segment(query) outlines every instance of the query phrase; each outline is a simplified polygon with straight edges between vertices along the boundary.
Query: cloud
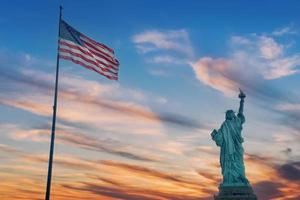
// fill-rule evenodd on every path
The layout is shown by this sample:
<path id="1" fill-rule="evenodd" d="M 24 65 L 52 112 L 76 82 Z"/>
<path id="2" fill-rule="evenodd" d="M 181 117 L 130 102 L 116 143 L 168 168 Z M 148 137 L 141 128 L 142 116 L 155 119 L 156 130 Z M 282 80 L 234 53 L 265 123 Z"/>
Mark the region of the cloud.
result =
<path id="1" fill-rule="evenodd" d="M 287 101 L 286 103 L 279 103 L 274 109 L 275 111 L 279 113 L 284 114 L 284 117 L 280 119 L 279 123 L 280 123 L 283 125 L 290 127 L 295 130 L 296 130 L 296 135 L 298 135 L 299 136 L 294 138 L 299 141 L 300 141 L 299 132 L 300 134 L 300 126 L 298 122 L 299 122 L 300 118 L 300 103 L 290 102 Z"/>
<path id="2" fill-rule="evenodd" d="M 140 119 L 139 121 L 143 123 L 154 124 L 150 126 L 159 128 L 159 123 L 167 123 L 188 128 L 195 128 L 201 125 L 188 118 L 177 114 L 167 113 L 156 113 L 144 104 L 153 99 L 157 103 L 166 102 L 165 98 L 146 94 L 136 90 L 124 88 L 119 85 L 99 84 L 98 82 L 84 79 L 74 75 L 62 74 L 60 81 L 60 87 L 59 96 L 62 97 L 61 104 L 63 110 L 59 116 L 62 120 L 72 120 L 78 122 L 85 122 L 97 124 L 101 118 L 104 120 L 113 119 L 114 123 L 117 121 L 127 123 L 130 118 Z M 7 105 L 19 108 L 44 116 L 50 116 L 52 111 L 48 108 L 51 103 L 50 94 L 52 94 L 51 82 L 54 78 L 47 73 L 40 71 L 34 71 L 27 69 L 20 72 L 3 69 L 0 68 L 5 73 L 1 73 L 0 78 L 6 81 L 6 87 L 0 87 L 2 94 L 2 98 L 0 104 Z M 135 123 L 136 130 L 131 130 L 132 133 L 139 132 L 146 135 L 146 128 L 139 128 Z M 148 125 L 144 126 L 153 131 L 147 131 L 150 134 L 158 134 L 159 130 L 155 130 Z M 88 116 L 96 116 L 99 111 L 103 113 L 107 113 L 107 115 L 102 115 L 97 118 L 89 118 Z M 112 115 L 119 117 L 121 120 L 114 120 Z M 81 113 L 81 109 L 86 111 Z M 116 111 L 120 115 L 115 115 Z M 38 95 L 42 93 L 44 95 Z M 30 96 L 32 98 L 26 98 Z"/>
<path id="3" fill-rule="evenodd" d="M 192 62 L 190 63 L 195 73 L 198 80 L 207 85 L 226 94 L 230 94 L 238 88 L 245 88 L 246 91 L 252 84 L 254 86 L 267 80 L 276 79 L 298 73 L 297 67 L 300 65 L 300 54 L 296 53 L 288 55 L 287 50 L 287 45 L 281 44 L 271 37 L 263 35 L 262 36 L 256 35 L 251 35 L 247 37 L 237 36 L 233 36 L 230 41 L 230 47 L 231 45 L 230 53 L 228 57 L 213 58 L 208 56 L 199 58 L 196 62 Z"/>
<path id="4" fill-rule="evenodd" d="M 228 96 L 236 95 L 239 87 L 243 90 L 251 97 L 256 98 L 256 102 L 273 112 L 281 116 L 280 123 L 300 131 L 300 127 L 295 122 L 299 119 L 298 114 L 288 112 L 282 112 L 276 108 L 278 104 L 287 103 L 300 103 L 296 101 L 298 97 L 292 94 L 288 94 L 286 90 L 281 90 L 273 86 L 274 80 L 293 75 L 295 76 L 299 73 L 300 59 L 300 52 L 291 53 L 292 47 L 290 40 L 281 40 L 273 34 L 262 34 L 234 35 L 229 39 L 228 54 L 223 57 L 204 56 L 195 61 L 190 57 L 183 57 L 192 68 L 197 78 L 201 83 L 221 92 Z M 162 63 L 176 63 L 176 59 L 172 59 L 168 49 L 161 49 L 163 55 L 150 55 L 149 60 L 156 61 Z M 170 69 L 161 69 L 157 70 L 153 69 L 149 73 L 159 76 L 165 76 L 169 74 Z M 279 31 L 283 34 L 288 34 L 289 28 Z M 281 33 L 274 31 L 275 35 Z"/>
<path id="5" fill-rule="evenodd" d="M 151 75 L 161 77 L 166 77 L 170 76 L 169 72 L 167 70 L 159 69 L 150 69 L 149 72 Z"/>
<path id="6" fill-rule="evenodd" d="M 137 34 L 132 37 L 133 42 L 137 45 L 137 48 L 141 50 L 144 53 L 160 49 L 175 51 L 183 53 L 187 55 L 191 55 L 193 52 L 190 41 L 189 36 L 186 30 L 184 29 L 180 29 L 182 30 L 169 30 L 165 31 L 153 30 L 148 30 L 141 33 Z"/>
<path id="7" fill-rule="evenodd" d="M 7 177 L 1 177 L 2 182 L 1 180 L 0 186 L 1 198 L 4 199 L 9 200 L 16 199 L 20 199 L 27 200 L 25 199 L 39 200 L 43 199 L 44 195 L 44 190 L 41 189 L 41 184 L 42 179 L 38 179 L 38 180 L 32 177 L 31 178 L 21 178 L 19 177 L 18 181 L 14 182 L 14 181 Z"/>
<path id="8" fill-rule="evenodd" d="M 85 196 L 90 196 L 89 200 L 99 198 L 104 199 L 107 197 L 124 199 L 128 198 L 147 199 L 186 199 L 190 200 L 203 199 L 209 199 L 216 190 L 210 188 L 216 188 L 221 179 L 215 173 L 197 169 L 197 173 L 203 177 L 205 181 L 201 180 L 191 174 L 168 172 L 154 169 L 154 167 L 148 167 L 141 165 L 124 163 L 119 161 L 105 160 L 102 161 L 77 157 L 67 154 L 56 156 L 55 159 L 56 170 L 67 169 L 74 171 L 87 172 L 88 174 L 81 178 L 73 179 L 73 182 L 68 179 L 62 179 L 59 183 L 62 188 L 55 189 L 59 198 L 67 198 L 58 190 L 64 191 L 64 188 L 68 188 L 70 193 L 68 199 L 79 197 L 86 192 Z M 284 199 L 297 199 L 297 194 L 299 197 L 299 192 L 297 192 L 297 183 L 298 179 L 291 178 L 291 174 L 296 172 L 294 168 L 299 168 L 299 163 L 297 162 L 280 165 L 274 165 L 276 159 L 268 157 L 255 155 L 246 155 L 246 167 L 249 169 L 249 162 L 256 163 L 255 171 L 262 171 L 262 173 L 266 173 L 262 166 L 267 167 L 272 171 L 267 173 L 264 180 L 254 182 L 253 187 L 260 200 L 265 200 L 273 198 Z M 22 159 L 22 165 L 28 163 L 47 163 L 47 155 L 39 154 L 31 154 L 27 152 L 22 152 L 17 154 L 13 159 L 15 160 Z M 7 186 L 1 187 L 1 191 L 7 190 Z M 81 195 L 77 195 L 75 191 L 81 191 Z M 61 179 L 56 176 L 56 180 Z M 19 191 L 22 193 L 27 191 Z"/>
<path id="9" fill-rule="evenodd" d="M 221 175 L 214 174 L 216 173 L 210 173 L 212 172 L 198 170 L 197 173 L 203 177 L 211 182 L 212 182 L 212 184 L 216 185 L 220 184 L 222 180 L 220 176 Z"/>
<path id="10" fill-rule="evenodd" d="M 284 164 L 278 168 L 278 172 L 280 176 L 286 179 L 293 181 L 299 181 L 300 184 L 300 162 L 292 162 Z"/>
<path id="11" fill-rule="evenodd" d="M 257 195 L 259 199 L 266 200 L 275 198 L 280 200 L 291 199 L 296 199 L 300 197 L 300 194 L 297 188 L 299 187 L 299 177 L 297 176 L 299 173 L 299 161 L 287 161 L 283 160 L 278 157 L 270 157 L 262 155 L 250 154 L 245 154 L 245 163 L 247 176 L 252 183 L 254 190 Z"/>
<path id="12" fill-rule="evenodd" d="M 230 38 L 230 42 L 233 44 L 238 45 L 247 45 L 251 43 L 251 41 L 247 38 L 240 36 L 233 36 Z"/>
<path id="13" fill-rule="evenodd" d="M 202 129 L 207 127 L 206 125 L 191 118 L 186 117 L 178 114 L 170 113 L 160 113 L 158 116 L 161 121 L 165 121 L 172 124 L 177 125 L 181 127 L 191 128 L 198 129 Z"/>
<path id="14" fill-rule="evenodd" d="M 161 198 L 156 198 L 152 196 L 148 196 L 147 194 L 139 193 L 141 194 L 136 194 L 129 192 L 131 191 L 126 191 L 122 189 L 114 188 L 107 186 L 103 186 L 98 184 L 90 183 L 84 183 L 83 186 L 79 187 L 76 187 L 64 184 L 63 186 L 68 189 L 83 191 L 87 191 L 98 195 L 119 199 L 123 199 L 140 200 L 158 200 Z"/>
<path id="15" fill-rule="evenodd" d="M 192 200 L 207 199 L 211 196 L 212 190 L 208 189 L 207 185 L 194 181 L 188 179 L 190 178 L 184 178 L 178 175 L 174 175 L 157 170 L 151 169 L 147 167 L 119 162 L 106 160 L 107 161 L 102 161 L 104 171 L 109 169 L 111 174 L 108 176 L 90 174 L 88 178 L 93 179 L 89 182 L 81 181 L 79 185 L 75 186 L 70 184 L 64 184 L 62 185 L 70 190 L 87 191 L 102 196 L 124 199 L 159 199 L 167 199 L 178 200 L 183 199 Z"/>
<path id="16" fill-rule="evenodd" d="M 69 184 L 63 184 L 62 186 L 67 189 L 70 190 L 77 190 L 83 192 L 87 192 L 95 194 L 100 196 L 104 198 L 115 199 L 142 199 L 147 200 L 152 198 L 154 197 L 150 197 L 150 198 L 145 195 L 141 194 L 127 194 L 129 193 L 121 189 L 115 188 L 108 186 L 101 185 L 92 183 L 82 183 L 80 187 L 73 186 Z"/>
<path id="17" fill-rule="evenodd" d="M 263 200 L 267 200 L 280 197 L 283 196 L 279 188 L 282 186 L 281 184 L 272 182 L 270 181 L 261 181 L 263 182 L 259 182 L 253 185 L 253 190 L 254 188 L 255 193 L 259 198 L 259 199 Z"/>
<path id="18" fill-rule="evenodd" d="M 259 39 L 259 49 L 262 57 L 266 59 L 274 59 L 282 55 L 284 47 L 284 46 L 276 42 L 275 41 L 273 38 L 265 36 L 260 36 Z"/>
<path id="19" fill-rule="evenodd" d="M 85 104 L 87 108 L 91 111 L 92 107 L 100 109 L 102 108 L 110 110 L 128 116 L 124 116 L 124 124 L 130 118 L 139 118 L 142 120 L 157 122 L 167 123 L 187 128 L 200 128 L 203 126 L 198 122 L 197 122 L 192 119 L 182 116 L 176 114 L 168 113 L 153 113 L 148 109 L 142 106 L 136 105 L 131 103 L 121 102 L 116 102 L 101 100 L 89 99 L 85 97 L 79 96 L 75 94 L 65 93 L 62 90 L 60 95 L 63 96 L 67 101 L 72 100 L 76 98 L 77 104 L 81 103 Z M 35 114 L 45 116 L 51 116 L 51 111 L 48 106 L 43 103 L 39 103 L 40 99 L 36 99 L 32 101 L 28 100 L 6 100 L 4 99 L 0 101 L 0 104 L 14 107 L 26 110 Z M 70 105 L 66 108 L 62 107 L 62 114 L 58 117 L 64 120 L 76 122 L 97 124 L 101 119 L 105 120 L 104 116 L 96 118 L 91 118 L 89 119 L 87 115 L 91 116 L 93 115 L 88 114 L 86 109 L 86 114 L 81 112 L 79 116 L 80 109 L 75 105 Z M 148 132 L 146 130 L 140 129 L 136 125 L 136 131 L 132 131 L 132 133 L 143 134 L 160 134 L 156 131 Z M 76 106 L 79 111 L 76 111 Z"/>
<path id="20" fill-rule="evenodd" d="M 300 64 L 300 53 L 288 54 L 287 45 L 278 43 L 275 39 L 268 36 L 252 35 L 246 37 L 236 36 L 231 41 L 231 46 L 229 56 L 225 57 L 214 58 L 209 56 L 200 58 L 195 62 L 191 62 L 190 64 L 197 78 L 201 83 L 221 92 L 227 96 L 232 96 L 237 94 L 239 88 L 246 92 L 249 96 L 259 101 L 255 101 L 273 113 L 278 117 L 278 124 L 291 128 L 299 132 L 300 128 L 297 122 L 300 118 L 299 112 L 294 109 L 287 110 L 286 106 L 284 107 L 281 105 L 289 104 L 295 106 L 299 104 L 297 92 L 287 94 L 287 90 L 281 90 L 273 86 L 272 79 L 276 79 L 298 73 L 299 71 L 298 67 Z"/>
<path id="21" fill-rule="evenodd" d="M 148 154 L 143 155 L 141 151 L 139 153 L 135 153 L 126 146 L 118 141 L 110 139 L 101 140 L 101 139 L 95 137 L 80 133 L 78 131 L 70 129 L 66 129 L 61 127 L 57 127 L 56 136 L 56 140 L 58 143 L 70 145 L 81 148 L 94 151 L 103 152 L 129 159 L 133 160 L 142 161 L 153 162 L 157 162 L 161 161 L 161 157 Z M 11 138 L 18 140 L 29 140 L 37 142 L 48 142 L 50 134 L 50 127 L 45 128 L 47 129 L 15 130 L 11 133 Z"/>
<path id="22" fill-rule="evenodd" d="M 228 73 L 231 67 L 231 62 L 228 60 L 220 58 L 221 59 L 214 59 L 210 57 L 204 57 L 199 59 L 196 63 L 192 63 L 191 65 L 195 73 L 197 78 L 203 83 L 206 85 L 223 92 L 227 94 L 230 93 L 238 88 L 238 84 L 233 80 L 227 78 L 225 73 Z"/>
<path id="23" fill-rule="evenodd" d="M 293 34 L 297 34 L 298 32 L 291 26 L 287 26 L 282 28 L 277 29 L 271 33 L 273 34 L 271 35 L 277 36 L 281 36 Z"/>
<path id="24" fill-rule="evenodd" d="M 109 197 L 115 199 L 120 199 L 141 200 L 167 200 L 165 199 L 180 200 L 184 199 L 187 200 L 207 200 L 210 198 L 208 197 L 196 197 L 191 195 L 185 194 L 179 194 L 173 193 L 173 194 L 167 191 L 154 191 L 149 188 L 141 189 L 137 189 L 126 187 L 124 189 L 111 187 L 112 186 L 106 186 L 94 183 L 81 183 L 83 184 L 79 187 L 75 187 L 70 185 L 65 184 L 63 185 L 65 188 L 73 190 L 86 191 L 99 195 Z"/>
<path id="25" fill-rule="evenodd" d="M 265 79 L 275 79 L 299 73 L 299 69 L 298 69 L 300 62 L 300 54 L 296 54 L 288 57 L 283 57 L 279 59 L 276 59 L 270 63 L 269 63 L 271 68 L 264 71 L 264 75 Z"/>
<path id="26" fill-rule="evenodd" d="M 186 65 L 188 60 L 194 57 L 193 47 L 192 47 L 188 32 L 184 28 L 179 30 L 163 30 L 165 31 L 157 30 L 147 30 L 141 33 L 137 34 L 132 37 L 132 40 L 139 53 L 146 55 L 146 61 L 150 63 L 158 64 L 173 65 Z"/>
<path id="27" fill-rule="evenodd" d="M 4 144 L 0 144 L 0 152 L 3 152 L 11 154 L 18 154 L 20 151 L 19 150 L 15 148 Z"/>
<path id="28" fill-rule="evenodd" d="M 87 170 L 87 171 L 100 169 L 100 167 L 97 161 L 90 160 L 74 157 L 75 156 L 64 154 L 66 155 L 56 155 L 54 161 L 53 160 L 54 165 L 56 165 L 67 169 L 78 170 Z M 48 163 L 48 155 L 29 154 L 25 155 L 25 153 L 22 158 L 24 160 L 27 162 L 46 163 L 44 164 Z"/>
<path id="29" fill-rule="evenodd" d="M 173 182 L 179 184 L 184 184 L 191 185 L 194 187 L 198 185 L 199 183 L 188 180 L 186 180 L 183 178 L 179 176 L 173 175 L 155 170 L 150 169 L 148 168 L 135 165 L 112 161 L 102 161 L 102 165 L 103 164 L 107 166 L 114 167 L 128 171 L 138 174 L 142 176 L 151 176 L 157 178 L 164 179 L 164 180 Z"/>
<path id="30" fill-rule="evenodd" d="M 59 155 L 55 156 L 54 163 L 61 166 L 78 170 L 93 170 L 98 169 L 97 167 L 97 163 L 100 164 L 96 161 L 78 158 L 71 155 L 64 154 L 66 155 Z M 14 155 L 13 160 L 14 158 L 14 161 L 21 159 L 23 160 L 23 165 L 25 160 L 25 162 L 33 163 L 31 162 L 40 163 L 48 163 L 48 155 L 31 153 L 23 151 L 24 150 L 19 150 L 9 146 L 0 144 L 0 151 L 7 153 L 11 155 Z M 29 168 L 30 171 L 33 168 Z"/>
<path id="31" fill-rule="evenodd" d="M 180 59 L 176 57 L 168 55 L 158 55 L 160 56 L 155 56 L 151 58 L 148 58 L 147 61 L 151 63 L 160 64 L 186 64 L 187 62 L 188 61 L 184 59 Z"/>

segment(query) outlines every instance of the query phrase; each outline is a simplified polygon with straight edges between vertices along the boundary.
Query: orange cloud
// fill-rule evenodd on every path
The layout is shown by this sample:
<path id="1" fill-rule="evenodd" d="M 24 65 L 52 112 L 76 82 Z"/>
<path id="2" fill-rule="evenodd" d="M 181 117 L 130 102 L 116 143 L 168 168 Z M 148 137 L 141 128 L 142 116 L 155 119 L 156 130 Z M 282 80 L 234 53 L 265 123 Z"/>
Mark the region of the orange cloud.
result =
<path id="1" fill-rule="evenodd" d="M 81 133 L 77 130 L 69 129 L 58 126 L 56 137 L 56 142 L 65 145 L 65 144 L 93 151 L 103 152 L 118 156 L 129 159 L 141 161 L 158 162 L 162 161 L 161 156 L 141 151 L 136 151 L 133 147 L 129 148 L 124 144 L 119 141 L 115 140 L 102 139 L 102 140 L 96 137 Z M 31 130 L 14 130 L 11 134 L 11 138 L 18 140 L 29 140 L 37 142 L 49 142 L 50 133 L 49 129 L 33 129 Z"/>
<path id="2" fill-rule="evenodd" d="M 191 64 L 194 71 L 197 77 L 202 83 L 227 94 L 232 94 L 232 92 L 237 90 L 238 86 L 236 82 L 227 77 L 227 73 L 231 70 L 231 64 L 230 60 L 219 58 L 221 59 L 214 59 L 210 57 L 203 57 L 196 62 Z"/>
<path id="3" fill-rule="evenodd" d="M 84 122 L 96 124 L 100 122 L 114 124 L 123 122 L 122 127 L 126 122 L 128 126 L 134 119 L 136 129 L 130 128 L 130 133 L 153 134 L 160 134 L 161 130 L 160 123 L 169 123 L 180 126 L 191 128 L 196 128 L 201 125 L 191 119 L 179 115 L 169 114 L 154 113 L 149 107 L 145 105 L 145 101 L 160 103 L 162 98 L 151 95 L 147 95 L 142 92 L 136 90 L 130 89 L 113 84 L 109 85 L 105 84 L 99 84 L 99 82 L 84 79 L 77 76 L 71 76 L 65 73 L 61 78 L 59 96 L 60 97 L 59 110 L 61 110 L 59 117 L 65 120 L 80 122 Z M 12 106 L 23 109 L 36 114 L 44 116 L 51 116 L 52 92 L 51 84 L 53 77 L 46 73 L 39 71 L 24 70 L 20 73 L 16 73 L 12 76 L 3 74 L 4 78 L 8 78 L 7 85 L 17 90 L 26 84 L 28 86 L 26 90 L 15 92 L 10 90 L 4 91 L 3 99 L 0 102 L 0 104 Z"/>
<path id="4" fill-rule="evenodd" d="M 53 196 L 59 200 L 67 199 L 76 200 L 81 198 L 98 199 L 133 199 L 146 200 L 150 199 L 154 200 L 183 199 L 191 200 L 202 199 L 210 199 L 215 192 L 220 181 L 220 175 L 217 167 L 210 171 L 206 170 L 198 170 L 193 174 L 187 174 L 183 171 L 176 172 L 157 170 L 154 164 L 146 166 L 137 162 L 135 164 L 118 161 L 106 160 L 102 161 L 76 157 L 66 154 L 65 155 L 56 155 L 53 188 Z M 35 154 L 30 154 L 16 149 L 6 145 L 0 145 L 0 151 L 3 153 L 10 153 L 14 154 L 14 161 L 5 165 L 0 164 L 0 177 L 3 181 L 0 185 L 0 193 L 2 198 L 10 200 L 18 198 L 22 199 L 42 199 L 44 194 L 44 186 L 39 183 L 45 183 L 45 179 L 47 160 L 47 155 Z M 289 172 L 298 173 L 298 163 L 274 164 L 275 158 L 247 154 L 245 157 L 246 169 L 247 174 L 258 196 L 261 200 L 274 199 L 272 200 L 297 199 L 300 195 L 298 190 L 299 182 L 299 177 L 295 176 L 290 176 Z M 37 167 L 43 165 L 42 170 Z M 34 194 L 33 198 L 29 194 Z M 22 184 L 26 184 L 25 188 Z"/>

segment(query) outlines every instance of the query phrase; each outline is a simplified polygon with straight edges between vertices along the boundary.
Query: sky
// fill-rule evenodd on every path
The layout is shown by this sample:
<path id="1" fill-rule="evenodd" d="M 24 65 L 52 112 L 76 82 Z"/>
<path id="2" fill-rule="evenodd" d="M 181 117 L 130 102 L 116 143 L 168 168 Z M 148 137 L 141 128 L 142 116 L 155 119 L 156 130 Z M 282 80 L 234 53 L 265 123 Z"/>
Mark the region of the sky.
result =
<path id="1" fill-rule="evenodd" d="M 246 174 L 259 200 L 295 200 L 300 198 L 300 72 L 300 2 L 291 0 L 265 1 L 170 1 L 145 0 L 57 1 L 11 0 L 1 2 L 0 16 L 0 200 L 20 199 L 37 200 L 44 199 L 46 184 L 54 87 L 59 5 L 63 5 L 63 19 L 75 28 L 90 37 L 113 48 L 120 63 L 119 81 L 111 81 L 94 72 L 67 61 L 60 61 L 60 71 L 56 136 L 51 196 L 57 200 L 101 199 L 106 200 L 205 200 L 212 199 L 222 179 L 219 162 L 219 149 L 209 136 L 213 129 L 218 129 L 225 118 L 225 111 L 229 109 L 238 110 L 239 103 L 238 94 L 240 88 L 246 93 L 245 110 L 246 122 L 243 129 Z"/>

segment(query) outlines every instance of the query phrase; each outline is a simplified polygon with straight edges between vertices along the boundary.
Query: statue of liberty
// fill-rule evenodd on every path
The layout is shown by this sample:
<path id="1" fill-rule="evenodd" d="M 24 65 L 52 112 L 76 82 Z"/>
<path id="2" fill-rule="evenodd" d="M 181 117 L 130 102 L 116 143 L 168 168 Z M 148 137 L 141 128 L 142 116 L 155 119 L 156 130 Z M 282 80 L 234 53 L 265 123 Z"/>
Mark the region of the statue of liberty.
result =
<path id="1" fill-rule="evenodd" d="M 215 199 L 224 199 L 224 195 L 229 199 L 240 199 L 236 195 L 238 194 L 243 196 L 243 199 L 256 199 L 249 182 L 245 175 L 245 170 L 244 163 L 243 159 L 244 151 L 242 144 L 244 140 L 241 134 L 245 121 L 245 117 L 243 113 L 244 105 L 244 100 L 246 96 L 240 89 L 239 99 L 240 97 L 240 104 L 237 116 L 233 110 L 227 110 L 225 116 L 226 118 L 219 130 L 214 130 L 211 134 L 212 138 L 215 142 L 217 146 L 221 147 L 220 158 L 220 164 L 222 169 L 223 181 L 220 185 L 220 190 L 219 197 L 215 197 Z"/>

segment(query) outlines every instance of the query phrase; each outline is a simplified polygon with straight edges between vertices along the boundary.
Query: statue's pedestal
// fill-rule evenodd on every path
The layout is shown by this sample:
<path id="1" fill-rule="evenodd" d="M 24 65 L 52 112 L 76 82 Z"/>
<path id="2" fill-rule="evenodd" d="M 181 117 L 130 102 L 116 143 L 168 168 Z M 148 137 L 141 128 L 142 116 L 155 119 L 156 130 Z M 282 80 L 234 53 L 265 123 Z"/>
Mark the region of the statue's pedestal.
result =
<path id="1" fill-rule="evenodd" d="M 216 200 L 257 200 L 257 198 L 252 189 L 251 186 L 220 186 L 219 189 L 219 193 L 216 197 L 215 195 L 214 198 Z"/>

